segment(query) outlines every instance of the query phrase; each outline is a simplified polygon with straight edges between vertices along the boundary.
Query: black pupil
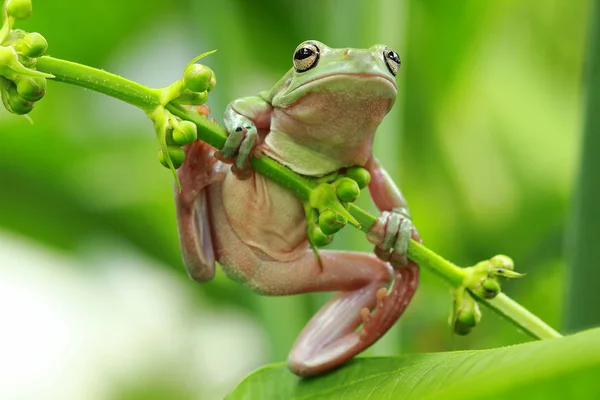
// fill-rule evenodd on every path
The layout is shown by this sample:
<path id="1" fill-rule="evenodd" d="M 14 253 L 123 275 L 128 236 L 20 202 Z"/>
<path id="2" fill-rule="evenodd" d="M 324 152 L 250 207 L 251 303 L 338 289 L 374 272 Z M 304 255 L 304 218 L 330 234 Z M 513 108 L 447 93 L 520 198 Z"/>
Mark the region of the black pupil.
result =
<path id="1" fill-rule="evenodd" d="M 399 57 L 397 53 L 393 51 L 390 51 L 388 54 L 388 58 L 395 62 L 399 64 L 400 62 Z"/>
<path id="2" fill-rule="evenodd" d="M 302 60 L 307 58 L 313 55 L 314 53 L 313 51 L 308 48 L 301 48 L 295 53 L 295 57 L 294 58 L 298 60 Z"/>

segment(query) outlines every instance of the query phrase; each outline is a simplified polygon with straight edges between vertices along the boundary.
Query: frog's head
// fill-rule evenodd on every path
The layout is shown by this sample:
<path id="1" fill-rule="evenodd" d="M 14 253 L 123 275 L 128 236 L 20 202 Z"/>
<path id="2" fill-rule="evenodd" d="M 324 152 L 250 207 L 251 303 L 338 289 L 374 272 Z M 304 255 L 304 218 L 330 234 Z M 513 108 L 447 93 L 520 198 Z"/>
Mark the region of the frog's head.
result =
<path id="1" fill-rule="evenodd" d="M 293 53 L 293 67 L 288 73 L 282 86 L 278 88 L 276 93 L 272 93 L 274 106 L 286 106 L 294 103 L 310 93 L 323 92 L 342 92 L 346 94 L 355 93 L 365 96 L 390 99 L 390 108 L 397 96 L 397 87 L 395 77 L 400 67 L 400 60 L 398 54 L 385 46 L 381 45 L 375 45 L 367 49 L 342 48 L 342 49 L 331 48 L 318 41 L 310 40 L 300 44 Z"/>

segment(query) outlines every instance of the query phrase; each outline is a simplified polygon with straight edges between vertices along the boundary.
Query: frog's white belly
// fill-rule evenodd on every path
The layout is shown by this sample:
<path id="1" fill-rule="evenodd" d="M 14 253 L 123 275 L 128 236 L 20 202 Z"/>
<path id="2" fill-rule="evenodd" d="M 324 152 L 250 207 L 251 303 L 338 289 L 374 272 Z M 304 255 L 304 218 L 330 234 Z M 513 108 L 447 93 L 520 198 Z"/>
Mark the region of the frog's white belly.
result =
<path id="1" fill-rule="evenodd" d="M 281 187 L 267 178 L 255 173 L 248 180 L 239 180 L 229 171 L 224 181 L 211 186 L 211 193 L 213 233 L 218 236 L 228 228 L 222 225 L 228 225 L 235 237 L 234 239 L 221 240 L 217 237 L 216 243 L 221 249 L 216 249 L 218 254 L 225 254 L 227 259 L 237 257 L 236 247 L 240 245 L 249 247 L 253 253 L 266 260 L 288 261 L 297 259 L 303 255 L 307 249 L 306 223 L 303 207 L 299 200 L 289 191 Z M 242 243 L 231 243 L 238 240 Z"/>

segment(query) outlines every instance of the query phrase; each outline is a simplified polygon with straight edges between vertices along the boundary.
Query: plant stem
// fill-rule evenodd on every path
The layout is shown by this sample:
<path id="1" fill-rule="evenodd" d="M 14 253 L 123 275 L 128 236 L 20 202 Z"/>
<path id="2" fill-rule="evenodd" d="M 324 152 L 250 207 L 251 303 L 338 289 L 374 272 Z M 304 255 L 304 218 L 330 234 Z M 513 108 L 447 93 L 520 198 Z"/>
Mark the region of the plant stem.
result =
<path id="1" fill-rule="evenodd" d="M 60 59 L 45 56 L 39 58 L 36 65 L 37 70 L 54 75 L 56 80 L 93 90 L 127 102 L 148 112 L 161 105 L 160 98 L 161 90 L 149 88 L 111 73 Z M 536 339 L 545 339 L 561 336 L 534 315 L 506 296 L 501 293 L 495 300 L 485 300 L 473 295 L 476 299 L 510 321 Z M 290 190 L 302 201 L 306 201 L 314 185 L 310 180 L 299 175 L 265 155 L 252 159 L 252 166 L 254 170 Z M 422 267 L 430 269 L 454 288 L 462 287 L 466 272 L 417 242 L 410 240 L 407 255 Z M 179 105 L 167 104 L 166 109 L 179 118 L 193 122 L 197 125 L 199 138 L 216 148 L 223 148 L 227 135 L 225 129 L 196 112 Z M 375 222 L 376 218 L 351 203 L 348 210 L 360 223 L 362 231 L 367 232 Z"/>
<path id="2" fill-rule="evenodd" d="M 600 169 L 600 158 L 598 154 L 600 145 L 600 1 L 595 1 L 590 3 L 594 9 L 591 16 L 587 60 L 587 93 L 584 130 L 581 146 L 580 166 L 572 206 L 572 212 L 567 237 L 568 278 L 567 283 L 565 315 L 565 328 L 570 331 L 585 329 L 600 324 L 600 291 L 598 287 L 600 280 L 600 247 L 598 243 L 598 228 L 600 224 L 600 181 L 597 176 Z"/>
<path id="3" fill-rule="evenodd" d="M 480 303 L 483 304 L 503 317 L 532 338 L 537 339 L 550 339 L 562 337 L 562 335 L 543 322 L 540 318 L 535 315 L 503 293 L 498 294 L 494 299 L 483 299 L 470 292 L 473 297 Z"/>
<path id="4" fill-rule="evenodd" d="M 37 58 L 36 69 L 42 72 L 52 70 L 56 80 L 62 82 L 90 89 L 124 101 L 146 111 L 150 111 L 159 105 L 160 90 L 152 89 L 132 81 L 111 73 L 80 64 L 47 56 Z"/>

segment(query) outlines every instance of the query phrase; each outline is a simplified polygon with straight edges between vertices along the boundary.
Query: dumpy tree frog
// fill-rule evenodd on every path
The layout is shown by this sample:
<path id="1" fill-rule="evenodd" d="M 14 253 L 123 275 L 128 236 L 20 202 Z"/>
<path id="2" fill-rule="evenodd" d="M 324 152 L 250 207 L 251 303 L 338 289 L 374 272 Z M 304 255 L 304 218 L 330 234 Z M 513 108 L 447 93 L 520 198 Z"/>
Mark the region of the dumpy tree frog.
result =
<path id="1" fill-rule="evenodd" d="M 397 93 L 395 77 L 401 65 L 397 53 L 380 44 L 367 49 L 335 49 L 312 40 L 301 43 L 293 53 L 293 67 L 274 87 L 255 96 L 235 100 L 226 109 L 224 119 L 229 136 L 221 152 L 198 140 L 188 146 L 186 160 L 178 172 L 182 189 L 175 192 L 179 234 L 184 263 L 191 277 L 199 282 L 213 279 L 217 260 L 229 277 L 264 295 L 287 295 L 311 292 L 339 291 L 309 322 L 292 348 L 288 361 L 291 370 L 300 376 L 314 375 L 340 365 L 378 340 L 399 318 L 415 292 L 418 282 L 418 266 L 406 258 L 406 245 L 410 237 L 420 240 L 412 224 L 405 199 L 371 152 L 375 130 L 394 103 Z M 317 178 L 353 166 L 363 166 L 371 173 L 369 191 L 381 213 L 367 237 L 375 246 L 375 255 L 356 252 L 324 250 L 320 252 L 320 262 L 309 246 L 304 205 L 287 190 L 248 169 L 249 158 L 259 150 L 300 174 Z"/>

